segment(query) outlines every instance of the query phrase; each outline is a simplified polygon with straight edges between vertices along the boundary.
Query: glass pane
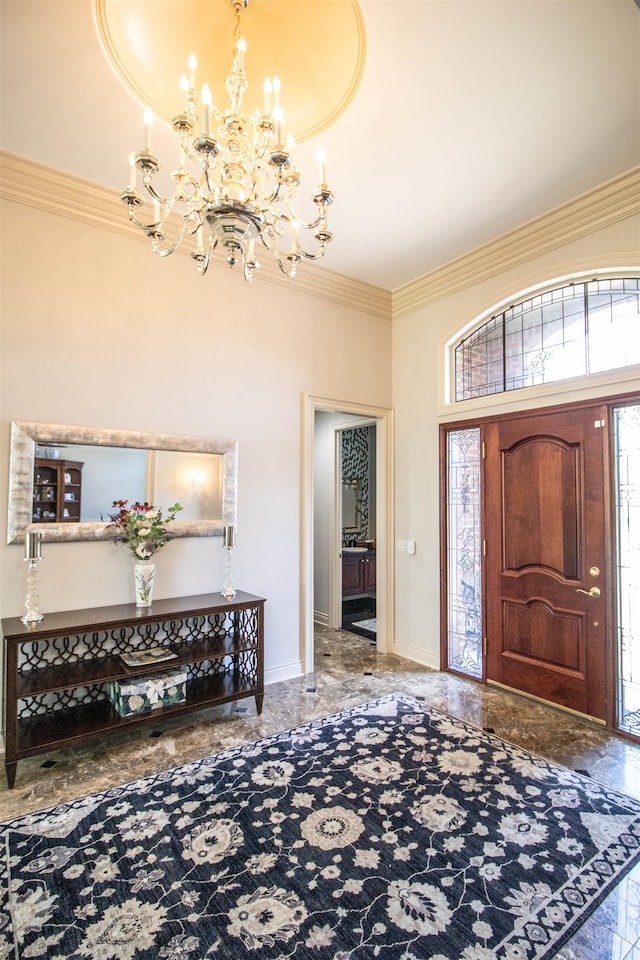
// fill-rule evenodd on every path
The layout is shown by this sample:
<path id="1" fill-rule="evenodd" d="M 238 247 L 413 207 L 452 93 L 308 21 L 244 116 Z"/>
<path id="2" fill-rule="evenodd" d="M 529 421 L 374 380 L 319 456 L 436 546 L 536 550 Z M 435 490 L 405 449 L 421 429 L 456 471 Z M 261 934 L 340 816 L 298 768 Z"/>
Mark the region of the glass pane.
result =
<path id="1" fill-rule="evenodd" d="M 507 345 L 507 364 L 512 356 L 519 355 L 522 372 L 517 380 L 508 385 L 506 389 L 517 389 L 584 374 L 586 370 L 586 358 L 584 342 L 584 286 L 569 286 L 548 292 L 541 297 L 526 301 L 519 306 L 522 319 L 522 335 L 518 344 L 512 337 L 511 346 Z"/>
<path id="2" fill-rule="evenodd" d="M 455 352 L 456 382 L 456 400 L 498 393 L 504 391 L 503 376 L 503 344 L 502 317 L 485 324 L 457 346 Z"/>
<path id="3" fill-rule="evenodd" d="M 588 304 L 590 372 L 594 373 L 633 364 L 640 363 L 640 299 L 636 285 L 636 290 L 599 291 L 600 284 L 594 282 L 588 285 Z"/>
<path id="4" fill-rule="evenodd" d="M 448 667 L 477 678 L 482 678 L 481 551 L 480 474 L 480 431 L 476 428 L 449 432 L 447 442 L 447 519 L 448 541 L 447 549 L 448 587 Z"/>
<path id="5" fill-rule="evenodd" d="M 614 409 L 614 423 L 616 486 L 615 496 L 616 532 L 617 627 L 618 633 L 618 723 L 621 728 L 640 736 L 640 405 L 634 405 Z"/>
<path id="6" fill-rule="evenodd" d="M 640 279 L 612 279 L 567 285 L 535 296 L 511 307 L 476 330 L 457 346 L 455 352 L 456 376 L 456 401 L 548 383 L 640 363 Z"/>

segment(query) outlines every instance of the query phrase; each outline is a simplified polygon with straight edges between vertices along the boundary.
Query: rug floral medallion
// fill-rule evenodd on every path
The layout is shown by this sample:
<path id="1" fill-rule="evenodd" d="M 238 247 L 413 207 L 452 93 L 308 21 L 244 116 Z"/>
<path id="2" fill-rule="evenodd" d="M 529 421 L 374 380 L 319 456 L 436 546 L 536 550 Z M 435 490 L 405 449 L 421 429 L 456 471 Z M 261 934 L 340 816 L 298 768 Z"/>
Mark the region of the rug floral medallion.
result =
<path id="1" fill-rule="evenodd" d="M 528 753 L 399 693 L 266 739 L 89 797 L 2 824 L 0 958 L 68 960 L 283 960 L 539 960 L 551 957 L 640 856 L 640 803 Z"/>

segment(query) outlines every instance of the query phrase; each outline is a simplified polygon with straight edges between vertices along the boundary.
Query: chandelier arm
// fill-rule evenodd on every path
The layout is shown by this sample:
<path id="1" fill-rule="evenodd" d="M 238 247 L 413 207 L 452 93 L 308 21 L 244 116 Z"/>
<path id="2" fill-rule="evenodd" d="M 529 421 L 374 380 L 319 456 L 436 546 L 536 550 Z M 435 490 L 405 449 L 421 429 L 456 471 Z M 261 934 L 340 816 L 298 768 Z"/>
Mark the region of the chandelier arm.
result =
<path id="1" fill-rule="evenodd" d="M 281 196 L 283 184 L 280 180 L 276 184 L 275 188 L 272 193 L 264 197 L 264 201 L 265 205 L 270 206 L 278 202 L 284 202 L 285 198 Z"/>
<path id="2" fill-rule="evenodd" d="M 153 251 L 159 256 L 164 257 L 168 256 L 176 250 L 184 238 L 189 223 L 193 218 L 193 214 L 187 214 L 183 219 L 179 232 L 169 247 L 160 250 L 159 243 L 165 238 L 161 231 L 156 233 L 153 239 L 152 246 Z"/>
<path id="3" fill-rule="evenodd" d="M 192 175 L 187 172 L 181 171 L 173 175 L 178 184 L 179 191 L 176 195 L 175 200 L 181 199 L 187 202 L 191 199 L 192 193 L 198 191 L 200 186 L 199 181 Z"/>
<path id="4" fill-rule="evenodd" d="M 316 261 L 320 259 L 324 256 L 325 250 L 325 244 L 321 243 L 319 246 L 319 250 L 316 254 L 312 254 L 300 248 L 300 252 L 305 260 Z"/>
<path id="5" fill-rule="evenodd" d="M 159 225 L 155 223 L 145 223 L 139 220 L 135 213 L 134 207 L 129 207 L 129 220 L 132 222 L 150 237 L 153 238 L 154 235 L 160 232 L 156 229 Z"/>
<path id="6" fill-rule="evenodd" d="M 308 223 L 302 221 L 293 213 L 290 222 L 294 220 L 300 230 L 312 230 L 319 226 L 323 224 L 324 218 L 321 214 L 313 221 Z"/>
<path id="7" fill-rule="evenodd" d="M 166 197 L 158 193 L 150 179 L 148 182 L 146 177 L 143 182 L 145 187 L 151 198 L 161 204 L 169 206 L 169 211 L 178 200 L 182 199 L 179 193 L 172 197 Z"/>
<path id="8" fill-rule="evenodd" d="M 200 275 L 204 276 L 208 269 L 210 262 L 211 258 L 211 254 L 214 248 L 210 248 L 207 252 L 203 261 L 202 260 L 202 264 L 198 264 L 198 270 Z"/>
<path id="9" fill-rule="evenodd" d="M 203 178 L 206 183 L 207 194 L 212 194 L 214 191 L 210 178 L 209 164 L 205 161 L 203 164 Z"/>
<path id="10" fill-rule="evenodd" d="M 199 244 L 195 251 L 192 251 L 191 256 L 196 262 L 196 267 L 199 274 L 203 276 L 207 272 L 213 251 L 217 245 L 217 238 L 211 235 L 209 239 L 209 246 L 206 254 Z M 190 233 L 192 237 L 197 233 L 200 225 L 196 225 Z"/>
<path id="11" fill-rule="evenodd" d="M 195 203 L 200 204 L 200 193 L 199 186 L 196 182 L 189 185 L 193 189 L 180 189 L 173 198 L 169 198 L 166 202 L 171 204 L 172 208 L 176 203 L 184 203 L 192 207 Z"/>
<path id="12" fill-rule="evenodd" d="M 276 259 L 279 266 L 283 274 L 289 278 L 293 278 L 296 274 L 297 261 L 291 265 L 291 266 L 288 270 L 285 266 L 280 256 L 276 255 Z"/>

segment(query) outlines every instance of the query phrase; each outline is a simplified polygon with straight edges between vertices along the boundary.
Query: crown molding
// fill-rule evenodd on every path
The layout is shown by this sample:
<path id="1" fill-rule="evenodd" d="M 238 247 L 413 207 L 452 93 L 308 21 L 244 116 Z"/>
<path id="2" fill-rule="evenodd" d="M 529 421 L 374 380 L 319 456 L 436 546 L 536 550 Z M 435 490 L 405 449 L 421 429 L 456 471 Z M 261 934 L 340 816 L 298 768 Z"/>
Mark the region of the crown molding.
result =
<path id="1" fill-rule="evenodd" d="M 423 307 L 488 279 L 593 232 L 640 213 L 640 165 L 624 173 L 537 218 L 392 291 L 392 311 L 394 319 L 410 314 Z"/>
<path id="2" fill-rule="evenodd" d="M 405 316 L 423 307 L 513 268 L 599 229 L 640 213 L 640 165 L 543 215 L 392 291 L 361 282 L 311 263 L 305 264 L 295 280 L 285 277 L 274 260 L 265 260 L 256 276 L 257 281 L 272 282 L 300 293 L 343 305 L 384 320 Z M 147 240 L 137 228 L 129 222 L 117 193 L 103 186 L 15 154 L 0 150 L 0 197 L 52 214 L 92 225 L 147 244 Z M 228 269 L 224 262 L 215 260 L 211 265 L 219 269 Z M 176 254 L 189 256 L 190 250 L 180 248 Z"/>
<path id="3" fill-rule="evenodd" d="M 101 185 L 12 153 L 0 150 L 0 197 L 53 215 L 60 216 L 107 230 L 148 245 L 148 240 L 129 220 L 119 196 L 116 192 Z M 391 292 L 347 277 L 311 263 L 305 263 L 295 279 L 286 277 L 273 259 L 264 260 L 254 280 L 272 282 L 299 293 L 341 304 L 384 320 L 391 320 Z M 224 261 L 212 260 L 212 268 L 229 269 Z M 179 248 L 176 254 L 188 256 L 191 250 Z"/>

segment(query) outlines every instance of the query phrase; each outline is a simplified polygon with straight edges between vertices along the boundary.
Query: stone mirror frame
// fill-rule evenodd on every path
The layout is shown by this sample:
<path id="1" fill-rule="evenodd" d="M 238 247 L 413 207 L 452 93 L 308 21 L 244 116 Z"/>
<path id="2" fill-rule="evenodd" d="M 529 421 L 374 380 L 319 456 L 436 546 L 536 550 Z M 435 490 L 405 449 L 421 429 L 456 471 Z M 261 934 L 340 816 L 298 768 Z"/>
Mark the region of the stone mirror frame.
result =
<path id="1" fill-rule="evenodd" d="M 108 540 L 107 522 L 32 522 L 35 450 L 37 444 L 41 447 L 51 444 L 99 446 L 114 448 L 133 448 L 146 451 L 166 451 L 213 455 L 221 458 L 222 491 L 219 501 L 220 516 L 199 520 L 175 520 L 171 525 L 171 537 L 197 537 L 223 535 L 226 526 L 236 527 L 238 448 L 237 441 L 225 439 L 206 439 L 158 434 L 153 434 L 21 421 L 11 422 L 7 543 L 23 542 L 27 531 L 41 533 L 43 541 L 54 542 Z"/>

